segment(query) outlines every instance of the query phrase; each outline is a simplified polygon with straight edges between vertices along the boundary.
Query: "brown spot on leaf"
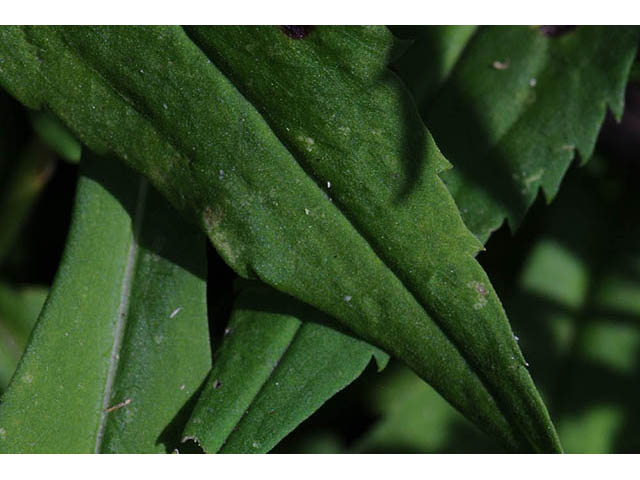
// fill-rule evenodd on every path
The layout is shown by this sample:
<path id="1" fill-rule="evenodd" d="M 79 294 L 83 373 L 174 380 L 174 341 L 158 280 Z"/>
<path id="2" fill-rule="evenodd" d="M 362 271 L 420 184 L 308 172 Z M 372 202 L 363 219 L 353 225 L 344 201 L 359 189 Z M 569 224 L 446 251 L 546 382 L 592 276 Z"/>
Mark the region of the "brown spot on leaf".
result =
<path id="1" fill-rule="evenodd" d="M 564 35 L 572 31 L 577 27 L 574 25 L 555 26 L 553 25 L 544 25 L 539 27 L 540 31 L 545 35 L 551 37 L 558 37 Z"/>
<path id="2" fill-rule="evenodd" d="M 315 27 L 313 26 L 302 26 L 288 25 L 280 26 L 281 30 L 288 36 L 294 39 L 303 39 L 311 33 Z"/>

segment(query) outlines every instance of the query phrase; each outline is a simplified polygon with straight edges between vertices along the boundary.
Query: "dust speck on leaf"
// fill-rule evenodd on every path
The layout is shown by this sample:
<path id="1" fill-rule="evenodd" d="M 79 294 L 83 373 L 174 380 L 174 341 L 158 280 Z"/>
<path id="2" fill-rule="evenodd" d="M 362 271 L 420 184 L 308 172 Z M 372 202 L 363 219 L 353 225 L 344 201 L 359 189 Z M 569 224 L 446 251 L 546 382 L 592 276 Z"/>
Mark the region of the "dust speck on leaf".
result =
<path id="1" fill-rule="evenodd" d="M 304 209 L 306 215 L 309 215 L 310 214 L 310 210 L 307 208 Z"/>
<path id="2" fill-rule="evenodd" d="M 184 391 L 185 387 L 185 384 L 181 384 L 179 388 L 181 391 Z"/>
<path id="3" fill-rule="evenodd" d="M 529 81 L 529 86 L 533 88 L 534 87 L 536 86 L 537 82 L 536 78 L 531 78 Z"/>
<path id="4" fill-rule="evenodd" d="M 170 315 L 171 320 L 173 318 L 181 311 L 182 307 L 177 307 Z"/>
<path id="5" fill-rule="evenodd" d="M 219 389 L 222 385 L 221 381 L 219 379 L 215 379 L 213 383 L 213 388 L 215 389 Z"/>
<path id="6" fill-rule="evenodd" d="M 6 440 L 6 430 L 4 428 L 0 427 L 0 439 L 2 440 Z"/>
<path id="7" fill-rule="evenodd" d="M 23 381 L 26 383 L 31 384 L 33 381 L 33 376 L 30 374 L 28 374 L 24 376 Z"/>
<path id="8" fill-rule="evenodd" d="M 503 61 L 497 60 L 496 60 L 492 63 L 492 67 L 497 70 L 505 70 L 509 68 L 510 62 L 509 58 Z"/>
<path id="9" fill-rule="evenodd" d="M 352 300 L 352 296 L 351 295 L 347 295 L 345 296 L 344 297 L 344 301 L 348 303 Z"/>

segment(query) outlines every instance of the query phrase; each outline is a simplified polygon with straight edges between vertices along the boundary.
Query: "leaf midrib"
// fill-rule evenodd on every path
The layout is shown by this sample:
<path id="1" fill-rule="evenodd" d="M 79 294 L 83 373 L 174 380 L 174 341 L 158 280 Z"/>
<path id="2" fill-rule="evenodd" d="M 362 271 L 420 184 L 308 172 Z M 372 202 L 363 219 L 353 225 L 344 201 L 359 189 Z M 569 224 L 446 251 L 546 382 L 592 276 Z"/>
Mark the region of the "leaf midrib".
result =
<path id="1" fill-rule="evenodd" d="M 134 216 L 132 220 L 133 228 L 122 284 L 120 299 L 115 327 L 114 339 L 105 386 L 99 424 L 96 435 L 95 453 L 100 453 L 109 412 L 107 412 L 113 391 L 116 378 L 120 352 L 125 334 L 128 317 L 128 311 L 139 246 L 138 241 L 144 216 L 148 183 L 145 178 L 141 178 L 139 185 Z"/>

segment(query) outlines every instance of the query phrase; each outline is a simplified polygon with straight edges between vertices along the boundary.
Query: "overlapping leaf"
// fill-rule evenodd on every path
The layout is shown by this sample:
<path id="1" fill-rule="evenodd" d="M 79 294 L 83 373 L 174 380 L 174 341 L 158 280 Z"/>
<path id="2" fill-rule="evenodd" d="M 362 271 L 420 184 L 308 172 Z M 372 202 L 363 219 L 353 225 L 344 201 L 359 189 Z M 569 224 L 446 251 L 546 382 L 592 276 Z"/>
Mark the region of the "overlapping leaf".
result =
<path id="1" fill-rule="evenodd" d="M 198 47 L 179 28 L 37 27 L 2 29 L 0 82 L 29 107 L 48 107 L 68 125 L 81 140 L 98 152 L 115 154 L 141 172 L 185 214 L 201 225 L 225 260 L 242 276 L 255 277 L 322 310 L 363 338 L 400 357 L 476 423 L 514 449 L 560 450 L 549 417 L 535 390 L 499 302 L 487 278 L 473 258 L 480 245 L 464 227 L 453 201 L 437 174 L 448 165 L 423 127 L 409 96 L 385 65 L 395 46 L 389 33 L 381 28 L 318 28 L 300 41 L 273 27 L 191 29 Z"/>
<path id="2" fill-rule="evenodd" d="M 159 452 L 178 442 L 180 426 L 171 430 L 171 422 L 179 420 L 179 411 L 200 385 L 210 366 L 205 290 L 205 240 L 197 230 L 182 221 L 167 203 L 140 178 L 117 163 L 88 158 L 85 162 L 79 184 L 73 222 L 63 260 L 44 308 L 25 353 L 0 405 L 0 452 Z"/>
<path id="3" fill-rule="evenodd" d="M 639 31 L 637 27 L 579 27 L 562 35 L 548 36 L 541 29 L 517 27 L 484 27 L 471 36 L 465 27 L 425 28 L 425 33 L 399 62 L 398 69 L 418 100 L 422 115 L 447 159 L 456 167 L 442 175 L 457 204 L 468 227 L 483 241 L 507 218 L 512 227 L 516 227 L 542 187 L 548 201 L 556 194 L 563 176 L 577 151 L 585 162 L 592 154 L 596 138 L 608 106 L 617 118 L 622 114 L 625 84 L 636 53 Z"/>
<path id="4" fill-rule="evenodd" d="M 387 362 L 386 355 L 364 342 L 353 338 L 333 328 L 329 319 L 318 311 L 260 284 L 248 284 L 241 291 L 234 307 L 234 313 L 226 330 L 224 343 L 217 354 L 207 387 L 202 392 L 185 432 L 186 437 L 195 439 L 207 452 L 236 453 L 266 453 L 328 399 L 359 376 L 374 356 L 381 368 Z"/>

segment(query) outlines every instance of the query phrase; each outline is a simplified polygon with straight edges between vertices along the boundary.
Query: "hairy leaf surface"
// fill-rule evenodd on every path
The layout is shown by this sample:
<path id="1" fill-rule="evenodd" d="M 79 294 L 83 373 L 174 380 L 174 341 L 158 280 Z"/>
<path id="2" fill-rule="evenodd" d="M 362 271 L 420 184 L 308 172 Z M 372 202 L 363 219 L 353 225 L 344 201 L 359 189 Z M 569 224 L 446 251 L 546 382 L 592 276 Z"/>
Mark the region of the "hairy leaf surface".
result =
<path id="1" fill-rule="evenodd" d="M 180 27 L 64 27 L 2 28 L 1 84 L 30 107 L 48 107 L 67 124 L 81 141 L 100 153 L 113 153 L 145 175 L 179 210 L 202 226 L 223 258 L 243 277 L 256 277 L 334 317 L 358 336 L 401 358 L 473 421 L 514 449 L 552 451 L 560 449 L 553 427 L 528 373 L 500 303 L 486 276 L 473 257 L 481 246 L 463 224 L 454 203 L 438 174 L 448 165 L 421 122 L 410 97 L 386 65 L 396 49 L 390 33 L 382 28 L 316 28 L 305 38 L 294 38 L 276 27 L 191 29 L 196 46 Z"/>
<path id="2" fill-rule="evenodd" d="M 113 161 L 90 158 L 83 161 L 72 225 L 63 259 L 50 293 L 17 371 L 0 404 L 0 452 L 40 453 L 139 452 L 159 452 L 167 450 L 161 434 L 202 382 L 210 366 L 205 287 L 205 240 L 197 230 L 182 221 L 168 204 L 139 177 Z"/>

